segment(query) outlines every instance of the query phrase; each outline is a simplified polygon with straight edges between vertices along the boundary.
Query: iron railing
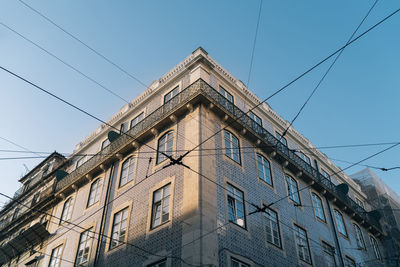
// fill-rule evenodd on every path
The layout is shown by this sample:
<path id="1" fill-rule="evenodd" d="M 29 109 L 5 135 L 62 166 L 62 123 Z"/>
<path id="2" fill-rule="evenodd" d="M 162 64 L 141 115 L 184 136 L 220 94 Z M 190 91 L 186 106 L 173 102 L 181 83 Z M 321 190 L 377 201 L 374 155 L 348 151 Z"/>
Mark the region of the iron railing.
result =
<path id="1" fill-rule="evenodd" d="M 58 182 L 55 188 L 56 192 L 71 184 L 89 171 L 97 166 L 107 158 L 114 154 L 129 142 L 134 141 L 136 136 L 145 131 L 153 127 L 157 122 L 173 113 L 173 111 L 180 107 L 199 94 L 202 94 L 229 114 L 245 127 L 253 132 L 266 143 L 280 152 L 280 154 L 319 184 L 338 198 L 365 220 L 369 222 L 379 229 L 381 229 L 379 222 L 375 219 L 367 214 L 364 208 L 360 206 L 348 196 L 342 194 L 330 180 L 325 177 L 316 169 L 306 162 L 293 151 L 286 146 L 234 104 L 227 99 L 202 79 L 198 79 L 166 103 L 157 109 L 102 150 Z"/>

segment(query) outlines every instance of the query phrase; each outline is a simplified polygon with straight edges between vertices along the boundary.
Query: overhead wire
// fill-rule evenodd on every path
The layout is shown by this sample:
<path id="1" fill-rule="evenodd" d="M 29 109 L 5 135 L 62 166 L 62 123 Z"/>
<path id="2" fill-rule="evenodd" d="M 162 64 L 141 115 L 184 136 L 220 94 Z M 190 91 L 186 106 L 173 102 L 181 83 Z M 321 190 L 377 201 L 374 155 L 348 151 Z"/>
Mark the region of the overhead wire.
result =
<path id="1" fill-rule="evenodd" d="M 73 223 L 69 221 L 66 221 L 67 224 L 73 226 L 70 228 L 66 227 L 67 229 L 72 230 L 77 233 L 81 234 L 82 233 L 72 228 L 77 227 L 81 229 L 81 230 L 88 231 L 91 233 L 96 234 L 111 240 L 116 240 L 121 243 L 129 245 L 148 254 L 162 258 L 166 258 L 177 259 L 190 266 L 198 266 L 189 263 L 182 259 L 182 258 L 174 256 L 167 256 L 154 253 L 150 251 L 132 243 L 126 241 L 122 241 L 118 239 L 116 239 L 107 235 L 96 232 L 89 229 L 81 226 L 78 224 Z M 0 195 L 11 200 L 15 201 L 15 202 L 31 211 L 38 212 L 44 215 L 48 216 L 57 220 L 61 220 L 61 218 L 36 208 L 33 208 L 28 205 L 24 204 L 24 203 L 9 196 L 5 194 L 0 192 Z M 95 238 L 94 236 L 91 238 Z"/>
<path id="2" fill-rule="evenodd" d="M 347 47 L 344 47 L 336 56 L 319 81 L 311 93 L 301 107 L 282 134 L 280 138 L 281 139 L 285 136 L 290 127 L 291 127 L 312 97 L 324 80 L 342 54 L 344 50 Z M 375 0 L 375 1 L 361 21 L 353 32 L 350 37 L 346 43 L 347 46 L 359 29 L 367 18 L 376 5 L 379 0 Z"/>
<path id="3" fill-rule="evenodd" d="M 250 63 L 248 77 L 246 87 L 249 87 L 251 76 L 253 65 L 255 51 L 257 40 L 258 33 L 260 21 L 262 8 L 263 0 L 260 0 L 258 15 L 256 27 L 252 50 Z"/>
<path id="4" fill-rule="evenodd" d="M 101 58 L 118 69 L 119 70 L 140 84 L 145 88 L 148 88 L 148 86 L 124 68 L 123 68 L 118 64 L 113 61 L 88 44 L 77 37 L 69 31 L 62 27 L 53 20 L 48 17 L 41 12 L 34 8 L 32 6 L 21 0 L 18 1 L 34 12 L 54 26 L 75 40 L 81 44 Z"/>
<path id="5" fill-rule="evenodd" d="M 36 43 L 30 39 L 9 26 L 2 22 L 0 22 L 0 26 L 1 25 L 10 31 L 14 33 L 26 41 L 30 43 L 49 55 L 57 60 L 83 77 L 97 85 L 108 92 L 121 100 L 126 103 L 129 104 L 130 102 L 109 88 L 83 72 L 76 67 L 72 65 L 42 46 Z"/>
<path id="6" fill-rule="evenodd" d="M 350 45 L 358 40 L 366 34 L 399 12 L 400 8 L 399 8 L 385 17 L 375 24 L 346 44 L 330 54 L 330 55 L 321 60 L 316 64 L 311 67 L 291 81 L 276 91 L 268 97 L 254 106 L 245 113 L 239 117 L 235 117 L 234 120 L 237 121 L 243 116 L 252 111 L 258 107 L 262 104 L 270 99 L 287 88 L 294 83 L 312 71 L 328 60 L 341 51 L 341 50 Z M 209 140 L 220 132 L 226 129 L 227 125 L 217 131 L 213 134 L 207 138 L 206 138 L 199 144 L 191 150 L 182 155 L 181 158 L 183 158 L 192 151 L 201 145 Z"/>

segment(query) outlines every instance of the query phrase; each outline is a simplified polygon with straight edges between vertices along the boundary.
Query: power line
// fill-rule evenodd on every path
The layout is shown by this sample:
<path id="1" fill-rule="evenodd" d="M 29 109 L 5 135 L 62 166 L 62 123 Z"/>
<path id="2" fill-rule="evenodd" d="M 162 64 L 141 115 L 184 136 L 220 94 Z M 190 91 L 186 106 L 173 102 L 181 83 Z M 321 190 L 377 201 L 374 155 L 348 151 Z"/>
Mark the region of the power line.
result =
<path id="1" fill-rule="evenodd" d="M 337 55 L 324 74 L 312 92 L 304 103 L 299 110 L 286 129 L 285 129 L 280 138 L 281 139 L 284 137 L 289 129 L 293 124 L 307 104 L 324 80 L 339 58 L 342 54 L 345 48 L 345 46 Z M 379 0 L 375 0 L 375 1 L 371 7 L 361 21 L 350 37 L 346 43 L 346 47 L 347 46 L 354 36 L 371 12 Z"/>
<path id="2" fill-rule="evenodd" d="M 0 137 L 0 139 L 1 139 L 22 149 L 27 152 L 35 154 L 39 156 L 42 156 L 40 152 L 35 152 L 30 150 L 25 147 L 15 143 L 15 142 L 12 141 L 3 137 Z"/>
<path id="3" fill-rule="evenodd" d="M 94 234 L 96 234 L 101 235 L 101 236 L 111 240 L 116 240 L 121 243 L 129 245 L 146 253 L 152 255 L 162 258 L 164 258 L 167 256 L 157 254 L 142 248 L 142 247 L 135 245 L 129 242 L 122 241 L 118 239 L 115 239 L 104 234 L 101 234 L 81 226 L 68 221 L 65 222 L 72 225 L 73 227 L 69 228 L 69 230 L 72 230 L 80 234 L 80 232 L 72 229 L 75 227 L 77 227 L 85 231 L 88 231 Z M 57 220 L 61 220 L 62 219 L 58 217 L 46 212 L 40 210 L 36 208 L 32 208 L 29 206 L 18 200 L 14 199 L 11 197 L 5 194 L 0 192 L 0 195 L 16 202 L 20 205 L 23 206 L 29 210 L 33 211 L 38 212 L 44 215 L 49 216 Z M 181 258 L 179 257 L 171 256 L 167 258 L 177 259 L 190 266 L 196 266 L 198 265 L 193 265 L 187 262 Z M 94 236 L 91 238 L 95 238 Z"/>
<path id="4" fill-rule="evenodd" d="M 271 98 L 287 88 L 294 83 L 309 73 L 329 59 L 338 53 L 346 47 L 350 45 L 378 26 L 391 17 L 400 11 L 400 8 L 399 8 L 379 21 L 379 22 L 375 24 L 346 44 L 338 49 L 310 68 L 285 85 L 265 99 L 250 109 L 245 113 L 239 117 L 234 117 L 235 121 L 239 120 L 243 116 L 250 112 Z M 190 153 L 195 149 L 196 149 L 203 144 L 219 133 L 227 128 L 227 126 L 225 126 L 204 140 L 199 144 L 191 150 L 182 155 L 181 158 L 183 158 Z"/>
<path id="5" fill-rule="evenodd" d="M 249 87 L 251 75 L 253 64 L 254 57 L 256 45 L 258 33 L 259 26 L 261 15 L 263 0 L 260 0 L 260 3 L 259 8 L 257 21 L 255 34 L 253 44 L 251 56 L 249 71 L 248 76 L 247 83 L 246 87 Z"/>
<path id="6" fill-rule="evenodd" d="M 53 53 L 41 46 L 25 36 L 18 32 L 14 29 L 7 25 L 2 22 L 0 22 L 0 26 L 1 25 L 30 43 L 46 53 L 54 58 L 66 66 L 82 76 L 97 85 L 105 90 L 118 98 L 128 104 L 129 104 L 129 101 L 125 99 L 110 89 L 93 78 L 89 76 L 70 64 Z"/>
<path id="7" fill-rule="evenodd" d="M 0 66 L 0 70 L 1 69 L 15 77 L 29 84 L 39 90 L 45 93 L 75 109 L 100 122 L 117 131 L 121 131 L 119 129 L 105 121 L 77 106 L 58 96 L 28 80 L 6 68 L 2 66 Z M 155 149 L 147 144 L 142 142 L 136 138 L 130 135 L 125 132 L 120 133 L 129 137 L 133 140 L 155 151 L 164 155 L 164 156 L 172 161 L 176 160 L 175 159 L 163 152 L 159 152 Z"/>
<path id="8" fill-rule="evenodd" d="M 21 3 L 53 25 L 72 38 L 90 50 L 98 56 L 109 63 L 128 76 L 146 88 L 148 88 L 148 86 L 140 80 L 116 63 L 107 57 L 103 54 L 99 52 L 95 49 L 87 44 L 77 37 L 70 32 L 66 30 L 58 24 L 42 13 L 32 7 L 25 2 L 21 0 L 18 1 Z"/>

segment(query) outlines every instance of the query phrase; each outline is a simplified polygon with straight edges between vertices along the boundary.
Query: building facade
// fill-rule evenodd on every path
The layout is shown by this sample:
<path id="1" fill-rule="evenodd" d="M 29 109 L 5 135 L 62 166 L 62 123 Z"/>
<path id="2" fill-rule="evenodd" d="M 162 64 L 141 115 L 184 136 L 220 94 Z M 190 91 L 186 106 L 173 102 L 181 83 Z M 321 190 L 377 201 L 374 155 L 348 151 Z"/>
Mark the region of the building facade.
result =
<path id="1" fill-rule="evenodd" d="M 39 165 L 45 165 L 56 156 L 58 160 L 53 171 L 41 177 L 37 188 L 50 188 L 48 197 L 32 208 L 25 207 L 29 201 L 27 193 L 18 194 L 1 212 L 1 263 L 6 266 L 239 266 L 386 266 L 382 243 L 386 235 L 374 210 L 367 203 L 367 196 L 358 184 L 345 174 L 296 130 L 290 129 L 285 136 L 281 136 L 289 124 L 223 68 L 202 49 L 198 48 L 169 72 L 155 82 L 136 99 L 126 105 L 104 125 L 100 126 L 76 147 L 69 159 L 55 153 Z M 21 182 L 25 185 L 32 179 L 29 173 Z M 14 244 L 25 242 L 23 248 L 13 248 Z M 29 240 L 36 231 L 40 231 L 38 236 Z"/>

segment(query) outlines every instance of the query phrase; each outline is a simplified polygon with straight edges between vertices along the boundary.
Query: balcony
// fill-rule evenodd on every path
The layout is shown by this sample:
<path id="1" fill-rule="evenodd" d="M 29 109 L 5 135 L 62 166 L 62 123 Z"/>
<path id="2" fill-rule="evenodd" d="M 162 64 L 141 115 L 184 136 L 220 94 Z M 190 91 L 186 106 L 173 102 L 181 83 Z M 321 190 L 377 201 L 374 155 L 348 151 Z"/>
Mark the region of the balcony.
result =
<path id="1" fill-rule="evenodd" d="M 327 197 L 334 201 L 337 206 L 341 208 L 354 219 L 366 227 L 371 231 L 377 233 L 381 233 L 381 227 L 379 221 L 368 214 L 365 210 L 349 197 L 338 190 L 336 186 L 329 180 L 324 177 L 321 173 L 303 160 L 296 154 L 253 120 L 244 112 L 224 97 L 202 79 L 198 79 L 166 103 L 150 114 L 138 124 L 122 135 L 105 148 L 61 180 L 57 182 L 55 189 L 56 193 L 62 193 L 71 189 L 71 185 L 81 182 L 85 175 L 99 171 L 99 166 L 115 159 L 115 154 L 125 150 L 134 139 L 143 140 L 145 136 L 150 134 L 150 129 L 159 127 L 168 122 L 171 122 L 170 117 L 172 114 L 178 116 L 187 111 L 188 104 L 194 105 L 200 102 L 207 104 L 212 104 L 214 112 L 227 119 L 229 124 L 233 127 L 245 133 L 246 137 L 253 141 L 267 153 L 272 154 L 277 161 L 286 166 L 286 168 L 296 174 L 317 190 L 324 193 Z"/>

